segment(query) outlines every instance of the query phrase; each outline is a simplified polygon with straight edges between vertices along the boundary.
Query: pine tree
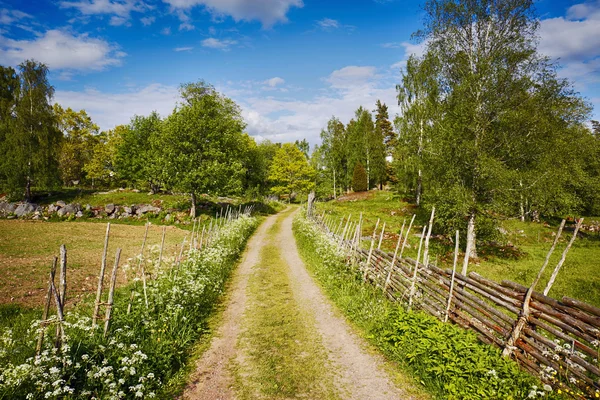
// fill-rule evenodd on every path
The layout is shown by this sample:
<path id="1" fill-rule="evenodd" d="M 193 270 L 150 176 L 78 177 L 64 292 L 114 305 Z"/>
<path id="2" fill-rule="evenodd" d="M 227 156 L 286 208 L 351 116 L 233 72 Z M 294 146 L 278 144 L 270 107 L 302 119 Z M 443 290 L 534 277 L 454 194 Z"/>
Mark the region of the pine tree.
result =
<path id="1" fill-rule="evenodd" d="M 352 186 L 354 191 L 357 192 L 368 191 L 368 185 L 367 187 L 368 182 L 367 175 L 365 169 L 360 162 L 355 165 L 353 173 Z"/>

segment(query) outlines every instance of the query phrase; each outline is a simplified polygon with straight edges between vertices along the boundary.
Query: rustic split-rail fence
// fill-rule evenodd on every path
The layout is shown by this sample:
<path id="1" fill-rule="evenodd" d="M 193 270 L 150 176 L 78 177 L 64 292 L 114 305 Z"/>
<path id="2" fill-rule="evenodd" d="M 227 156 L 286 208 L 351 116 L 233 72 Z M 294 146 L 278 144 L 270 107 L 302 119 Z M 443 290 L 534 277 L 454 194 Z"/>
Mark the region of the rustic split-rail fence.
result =
<path id="1" fill-rule="evenodd" d="M 385 225 L 380 229 L 378 222 L 366 250 L 362 245 L 362 216 L 356 221 L 352 221 L 350 216 L 339 219 L 311 209 L 308 213 L 310 218 L 328 234 L 344 251 L 349 262 L 358 266 L 363 279 L 381 288 L 391 300 L 405 304 L 408 309 L 420 309 L 446 322 L 449 320 L 463 327 L 474 331 L 483 342 L 499 347 L 505 357 L 511 357 L 524 369 L 555 388 L 571 388 L 570 393 L 582 393 L 584 397 L 596 397 L 600 388 L 600 308 L 568 297 L 563 297 L 559 300 L 547 296 L 583 221 L 578 220 L 572 237 L 563 251 L 562 256 L 543 292 L 535 290 L 566 225 L 563 220 L 543 265 L 533 283 L 528 287 L 509 281 L 495 282 L 474 272 L 467 273 L 468 257 L 465 257 L 461 272 L 457 272 L 459 235 L 456 233 L 453 269 L 441 269 L 429 262 L 429 240 L 433 222 L 434 210 L 428 225 L 424 226 L 419 239 L 417 260 L 403 256 L 414 221 L 414 215 L 407 228 L 403 224 L 394 253 L 382 251 L 381 246 Z"/>
<path id="2" fill-rule="evenodd" d="M 54 257 L 49 277 L 42 318 L 39 322 L 40 327 L 36 350 L 37 356 L 41 353 L 49 326 L 56 325 L 56 333 L 53 345 L 60 348 L 65 336 L 63 326 L 65 318 L 65 309 L 67 289 L 67 249 L 65 245 L 60 245 L 60 262 L 58 257 Z M 254 205 L 236 208 L 228 207 L 217 212 L 214 219 L 208 224 L 202 225 L 196 218 L 190 234 L 185 236 L 169 272 L 176 274 L 183 259 L 190 256 L 193 250 L 199 251 L 211 245 L 220 230 L 226 225 L 243 215 L 251 215 L 254 209 Z M 92 316 L 92 328 L 97 327 L 100 320 L 103 324 L 103 333 L 105 337 L 109 335 L 111 319 L 113 314 L 114 298 L 121 251 L 120 247 L 116 251 L 109 283 L 108 294 L 104 294 L 104 285 L 108 259 L 108 248 L 111 224 L 107 223 L 106 231 L 96 294 Z M 144 307 L 149 308 L 149 302 L 146 289 L 148 280 L 153 276 L 146 269 L 147 259 L 144 255 L 150 223 L 146 223 L 140 252 L 138 256 L 133 285 L 134 287 L 140 279 L 143 285 Z M 159 256 L 156 269 L 161 270 L 163 259 L 166 231 L 166 227 L 163 227 Z M 133 286 L 126 313 L 130 314 L 132 309 L 135 289 Z M 51 315 L 52 303 L 54 303 L 56 315 Z M 58 283 L 56 283 L 56 273 L 60 265 Z"/>

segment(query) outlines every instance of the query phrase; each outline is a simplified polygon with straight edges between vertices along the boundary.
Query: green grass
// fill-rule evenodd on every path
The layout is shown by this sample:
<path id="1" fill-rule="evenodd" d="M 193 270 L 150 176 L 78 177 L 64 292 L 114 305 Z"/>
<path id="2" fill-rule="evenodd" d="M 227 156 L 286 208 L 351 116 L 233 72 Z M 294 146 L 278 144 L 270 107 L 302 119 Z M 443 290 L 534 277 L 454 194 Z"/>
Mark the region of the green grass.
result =
<path id="1" fill-rule="evenodd" d="M 233 362 L 232 369 L 235 379 L 235 386 L 241 399 L 256 399 L 267 398 L 271 399 L 290 398 L 335 399 L 340 398 L 333 387 L 333 381 L 326 353 L 315 330 L 313 318 L 295 301 L 287 272 L 287 267 L 280 254 L 277 246 L 273 241 L 280 227 L 280 220 L 289 213 L 284 213 L 268 232 L 269 242 L 262 250 L 260 263 L 255 267 L 249 279 L 249 306 L 244 316 L 243 329 L 239 341 L 238 360 Z"/>
<path id="2" fill-rule="evenodd" d="M 512 219 L 500 221 L 500 226 L 508 232 L 493 243 L 478 243 L 479 259 L 469 265 L 469 270 L 496 281 L 509 280 L 529 286 L 539 271 L 550 248 L 560 221 L 548 221 L 540 223 L 524 222 Z M 382 249 L 393 252 L 404 218 L 407 226 L 413 213 L 418 213 L 409 238 L 409 246 L 405 251 L 404 256 L 416 258 L 419 239 L 415 234 L 419 234 L 430 217 L 412 205 L 399 199 L 392 192 L 378 191 L 370 193 L 371 197 L 367 199 L 351 201 L 333 201 L 317 204 L 318 213 L 324 211 L 339 223 L 341 218 L 352 214 L 352 220 L 357 222 L 359 214 L 363 213 L 363 237 L 371 236 L 377 220 L 381 219 L 378 235 L 384 222 L 387 224 Z M 586 232 L 576 240 L 567 256 L 566 262 L 549 294 L 556 299 L 566 295 L 600 307 L 600 234 Z M 431 239 L 430 261 L 444 268 L 452 268 L 453 246 L 447 237 L 436 236 Z M 566 227 L 541 281 L 536 289 L 542 291 L 573 232 L 573 223 L 569 222 Z M 598 218 L 586 218 L 586 223 L 593 220 Z M 363 245 L 368 247 L 368 241 L 364 240 Z"/>

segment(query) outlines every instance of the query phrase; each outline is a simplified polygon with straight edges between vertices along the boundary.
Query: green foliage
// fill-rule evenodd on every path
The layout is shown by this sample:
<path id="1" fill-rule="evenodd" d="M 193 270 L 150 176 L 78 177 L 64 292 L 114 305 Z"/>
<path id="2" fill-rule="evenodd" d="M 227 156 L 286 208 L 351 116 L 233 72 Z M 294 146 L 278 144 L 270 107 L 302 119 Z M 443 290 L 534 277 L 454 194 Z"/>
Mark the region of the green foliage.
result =
<path id="1" fill-rule="evenodd" d="M 348 162 L 347 132 L 342 122 L 334 116 L 328 122 L 326 130 L 322 130 L 320 135 L 322 142 L 320 149 L 322 162 L 320 163 L 318 171 L 323 171 L 327 180 L 323 179 L 322 183 L 317 185 L 318 191 L 322 191 L 318 188 L 322 187 L 324 182 L 328 182 L 327 186 L 332 188 L 334 197 L 344 189 L 349 189 L 351 179 Z"/>
<path id="2" fill-rule="evenodd" d="M 378 134 L 383 138 L 383 142 L 385 146 L 386 155 L 393 155 L 393 150 L 395 149 L 396 145 L 397 138 L 393 128 L 392 124 L 389 119 L 388 106 L 384 103 L 377 99 L 376 106 L 376 116 L 375 129 Z"/>
<path id="3" fill-rule="evenodd" d="M 128 126 L 117 127 L 114 132 L 120 136 L 114 161 L 119 177 L 131 186 L 149 187 L 152 192 L 157 192 L 165 183 L 166 179 L 164 171 L 164 159 L 162 159 L 164 152 L 162 132 L 163 122 L 157 112 L 153 112 L 148 116 L 134 116 Z"/>
<path id="4" fill-rule="evenodd" d="M 56 120 L 50 104 L 54 91 L 47 78 L 48 70 L 45 65 L 28 59 L 20 64 L 18 74 L 11 68 L 2 68 L 2 105 L 3 119 L 0 136 L 0 151 L 3 155 L 0 165 L 0 186 L 15 198 L 24 198 L 29 202 L 32 198 L 32 186 L 42 189 L 55 187 L 59 183 L 58 164 L 58 153 L 62 135 L 56 128 Z"/>
<path id="5" fill-rule="evenodd" d="M 202 193 L 222 195 L 229 194 L 234 195 L 242 192 L 242 183 L 246 173 L 243 163 L 243 155 L 245 140 L 242 132 L 245 126 L 238 106 L 230 99 L 223 96 L 211 86 L 203 82 L 183 85 L 181 91 L 184 102 L 165 120 L 160 141 L 160 155 L 159 161 L 164 167 L 169 186 L 177 190 L 194 195 Z"/>
<path id="6" fill-rule="evenodd" d="M 81 185 L 86 177 L 84 166 L 92 159 L 94 150 L 99 140 L 98 135 L 98 126 L 93 123 L 91 119 L 84 110 L 76 112 L 70 108 L 64 109 L 57 102 L 53 106 L 53 112 L 57 120 L 58 129 L 62 132 L 63 138 L 60 150 L 59 161 L 59 167 L 63 184 L 68 186 L 77 180 Z"/>
<path id="7" fill-rule="evenodd" d="M 270 171 L 269 180 L 273 182 L 272 192 L 278 195 L 288 194 L 290 202 L 293 193 L 309 193 L 314 187 L 315 170 L 308 164 L 308 161 L 304 154 L 295 144 L 285 143 L 276 153 L 271 165 Z"/>
<path id="8" fill-rule="evenodd" d="M 246 190 L 246 196 L 250 198 L 257 198 L 268 193 L 270 188 L 268 180 L 270 167 L 277 150 L 282 146 L 279 144 L 275 144 L 267 140 L 263 141 L 258 144 L 248 135 L 244 133 L 244 166 L 246 173 L 243 185 Z"/>
<path id="9" fill-rule="evenodd" d="M 354 168 L 352 180 L 352 187 L 355 192 L 359 192 L 366 191 L 368 186 L 367 174 L 362 164 L 361 163 L 357 163 Z"/>
<path id="10" fill-rule="evenodd" d="M 499 350 L 480 342 L 474 334 L 454 325 L 446 324 L 431 316 L 418 312 L 407 312 L 388 300 L 379 289 L 364 284 L 360 272 L 354 267 L 347 264 L 337 245 L 308 221 L 301 217 L 294 221 L 294 232 L 298 242 L 299 250 L 307 265 L 332 299 L 350 320 L 356 324 L 367 338 L 403 369 L 412 374 L 437 398 L 452 399 L 509 399 L 538 398 L 560 398 L 556 393 L 543 390 L 541 382 L 521 371 L 514 362 L 501 357 Z"/>
<path id="11" fill-rule="evenodd" d="M 300 149 L 307 159 L 309 159 L 310 147 L 310 146 L 307 140 L 305 139 L 301 140 L 303 141 L 296 140 L 295 143 L 295 145 Z"/>

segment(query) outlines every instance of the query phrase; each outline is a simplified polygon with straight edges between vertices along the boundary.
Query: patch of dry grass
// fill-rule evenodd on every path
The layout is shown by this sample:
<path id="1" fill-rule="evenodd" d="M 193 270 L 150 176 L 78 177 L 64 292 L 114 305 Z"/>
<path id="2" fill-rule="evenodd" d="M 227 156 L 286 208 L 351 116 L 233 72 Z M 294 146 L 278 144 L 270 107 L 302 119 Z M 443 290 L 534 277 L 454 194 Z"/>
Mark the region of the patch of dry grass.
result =
<path id="1" fill-rule="evenodd" d="M 53 257 L 58 256 L 60 244 L 65 244 L 68 252 L 67 285 L 67 307 L 78 303 L 86 294 L 95 293 L 102 254 L 106 224 L 83 222 L 65 222 L 51 223 L 38 221 L 16 220 L 0 220 L 0 304 L 14 303 L 30 307 L 38 307 L 42 305 L 47 287 L 48 275 Z M 108 253 L 109 266 L 112 266 L 116 249 L 122 248 L 121 265 L 138 255 L 144 235 L 144 226 L 112 224 Z M 171 226 L 167 226 L 164 255 L 173 256 L 188 231 Z M 162 226 L 150 225 L 147 246 L 160 245 L 162 230 Z M 125 274 L 122 269 L 118 276 L 118 285 L 126 283 Z"/>

